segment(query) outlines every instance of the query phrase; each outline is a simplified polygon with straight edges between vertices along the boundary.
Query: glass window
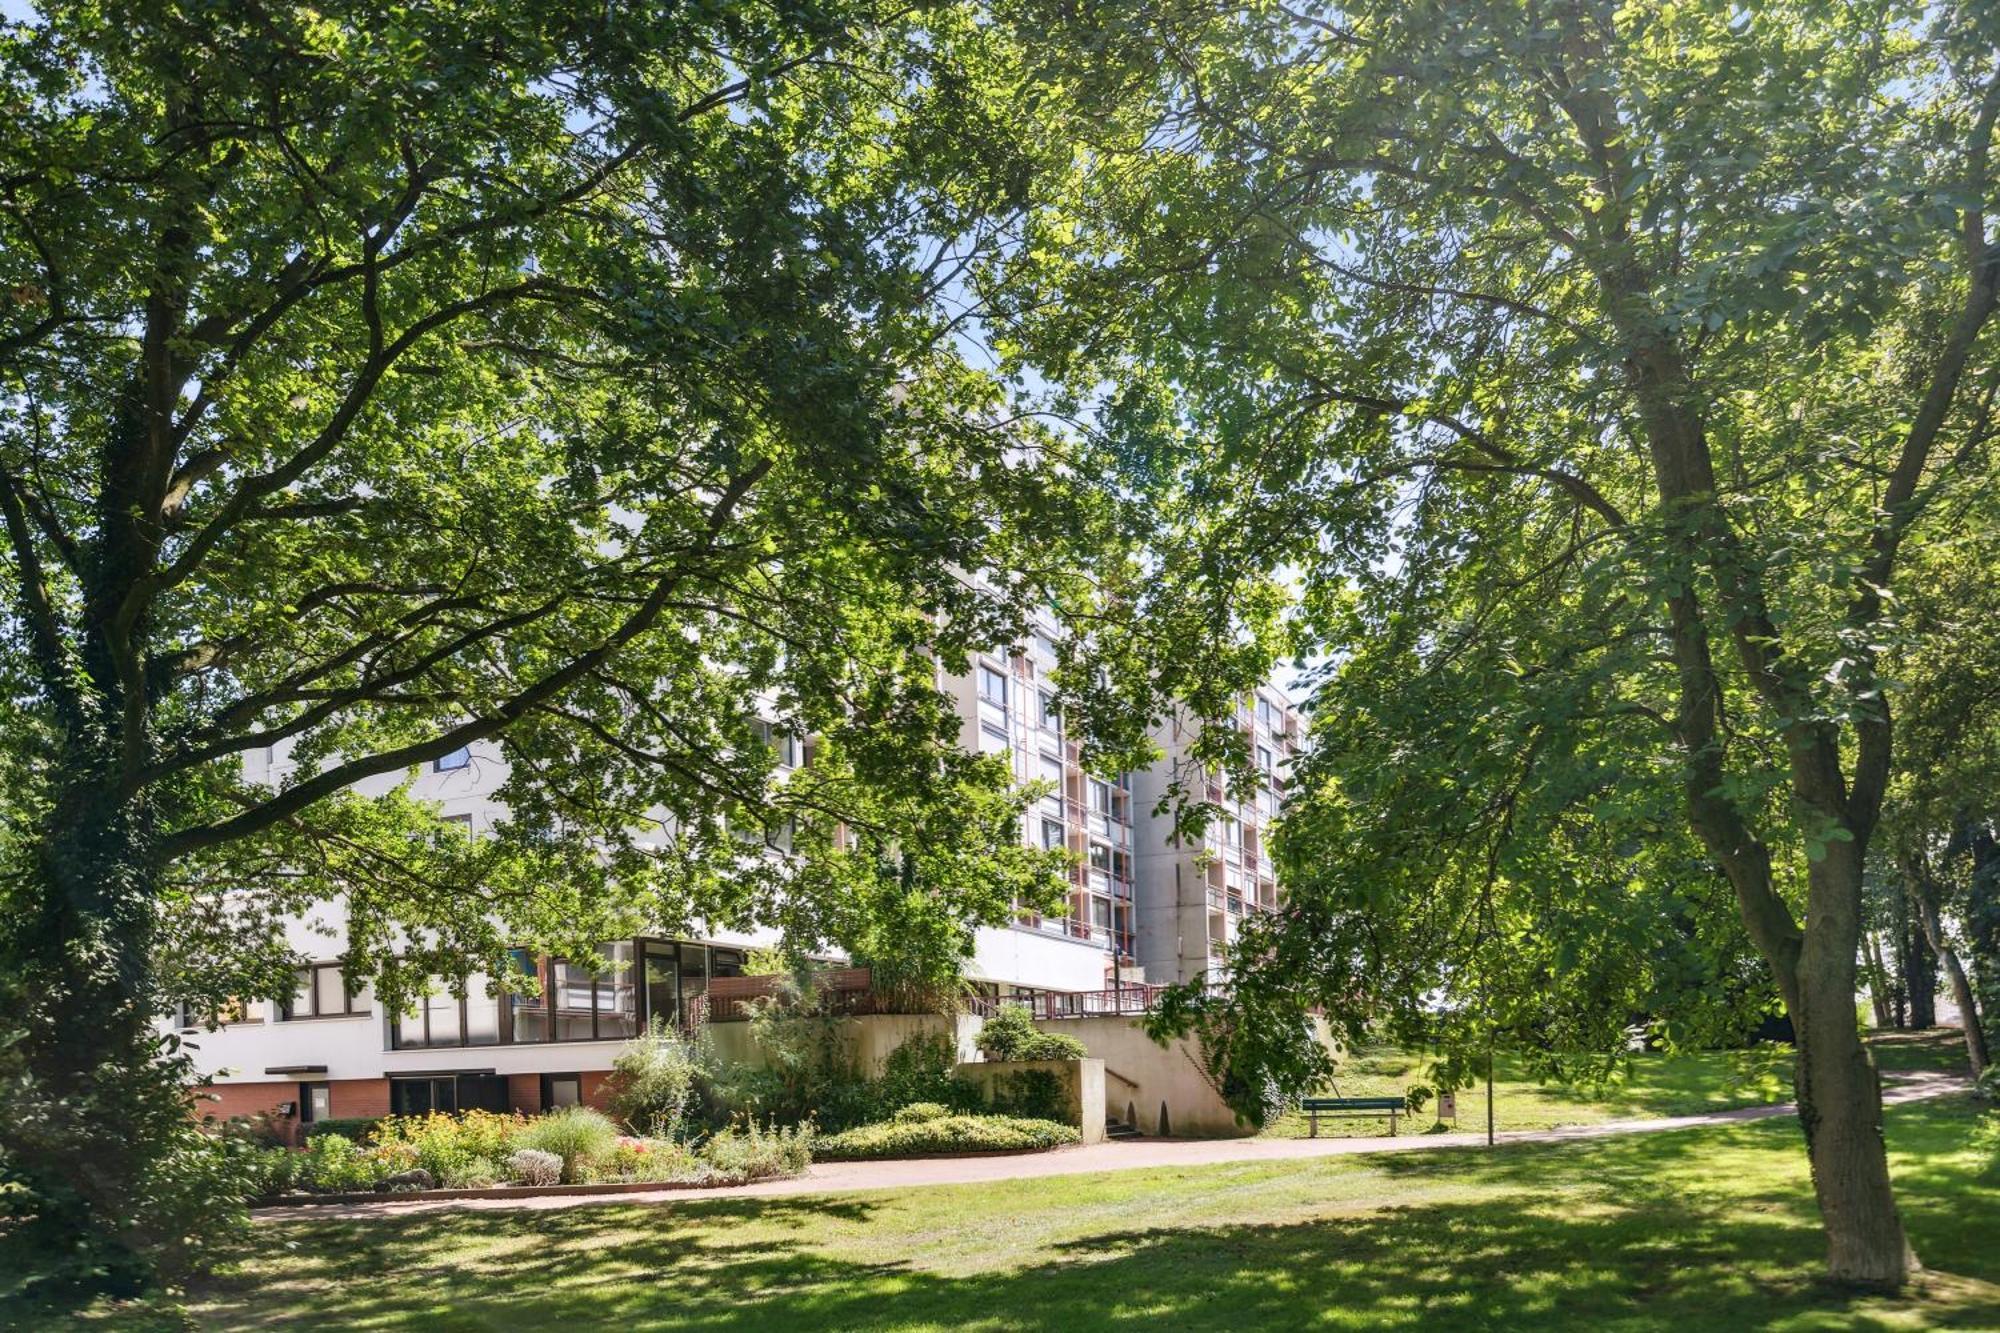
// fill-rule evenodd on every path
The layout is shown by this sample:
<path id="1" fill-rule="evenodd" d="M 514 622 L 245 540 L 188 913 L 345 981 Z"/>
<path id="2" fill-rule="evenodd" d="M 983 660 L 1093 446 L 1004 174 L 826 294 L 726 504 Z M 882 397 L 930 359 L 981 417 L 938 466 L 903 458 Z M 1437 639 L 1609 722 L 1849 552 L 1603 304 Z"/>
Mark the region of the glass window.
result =
<path id="1" fill-rule="evenodd" d="M 457 1094 L 457 1075 L 432 1077 L 392 1078 L 390 1082 L 390 1114 L 401 1116 L 420 1116 L 434 1111 L 454 1113 L 459 1109 Z"/>
<path id="2" fill-rule="evenodd" d="M 1059 821 L 1044 819 L 1041 823 L 1041 845 L 1046 850 L 1061 849 L 1065 843 L 1065 826 Z"/>
<path id="3" fill-rule="evenodd" d="M 302 1123 L 312 1123 L 331 1118 L 330 1085 L 324 1082 L 302 1083 L 300 1087 L 299 1116 Z"/>
<path id="4" fill-rule="evenodd" d="M 534 1043 L 549 1041 L 552 1035 L 549 1011 L 549 992 L 543 977 L 544 984 L 540 994 L 510 993 L 512 1041 L 516 1043 Z M 510 964 L 521 978 L 537 978 L 540 974 L 539 962 L 525 950 L 516 949 L 509 952 Z"/>
<path id="5" fill-rule="evenodd" d="M 440 772 L 462 770 L 470 765 L 470 747 L 459 747 L 438 758 L 433 761 L 433 770 Z"/>
<path id="6" fill-rule="evenodd" d="M 630 1038 L 638 1034 L 637 977 L 634 965 L 634 946 L 629 940 L 609 944 L 603 951 L 607 958 L 618 966 L 598 976 L 596 985 L 597 1039 Z"/>
<path id="7" fill-rule="evenodd" d="M 463 1007 L 463 1043 L 470 1046 L 492 1045 L 499 1043 L 499 999 L 490 978 L 482 974 L 470 978 Z"/>
<path id="8" fill-rule="evenodd" d="M 544 1110 L 581 1105 L 582 1100 L 580 1089 L 580 1074 L 551 1074 L 543 1076 L 542 1101 Z"/>
<path id="9" fill-rule="evenodd" d="M 322 1014 L 344 1012 L 347 1004 L 347 995 L 341 969 L 337 967 L 315 968 L 317 1012 Z"/>
<path id="10" fill-rule="evenodd" d="M 1007 679 L 1001 672 L 982 664 L 978 670 L 979 693 L 981 698 L 1005 708 L 1007 701 Z"/>
<path id="11" fill-rule="evenodd" d="M 294 995 L 280 1008 L 283 1020 L 294 1020 L 364 1014 L 368 1011 L 367 1002 L 360 994 L 349 989 L 340 963 L 319 963 L 299 968 Z"/>
<path id="12" fill-rule="evenodd" d="M 1060 734 L 1061 724 L 1058 704 L 1055 695 L 1043 690 L 1039 696 L 1039 725 L 1043 728 Z"/>
<path id="13" fill-rule="evenodd" d="M 594 975 L 586 965 L 559 959 L 551 964 L 551 977 L 553 985 L 552 1003 L 555 1014 L 555 1041 L 592 1040 L 595 1023 L 594 1002 Z"/>

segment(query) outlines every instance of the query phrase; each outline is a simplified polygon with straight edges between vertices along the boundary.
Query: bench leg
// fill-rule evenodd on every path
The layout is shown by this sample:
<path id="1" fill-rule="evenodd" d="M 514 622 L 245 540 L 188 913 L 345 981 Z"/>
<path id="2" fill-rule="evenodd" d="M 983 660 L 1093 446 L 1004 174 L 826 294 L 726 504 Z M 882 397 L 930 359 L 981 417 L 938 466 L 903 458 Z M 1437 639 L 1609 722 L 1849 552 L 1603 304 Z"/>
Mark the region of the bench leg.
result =
<path id="1" fill-rule="evenodd" d="M 1390 1121 L 1390 1137 L 1397 1137 L 1398 1113 L 1392 1110 L 1389 1117 Z"/>
<path id="2" fill-rule="evenodd" d="M 1310 1132 L 1309 1137 L 1317 1139 L 1318 1129 L 1318 1112 L 1309 1112 L 1310 1126 Z"/>

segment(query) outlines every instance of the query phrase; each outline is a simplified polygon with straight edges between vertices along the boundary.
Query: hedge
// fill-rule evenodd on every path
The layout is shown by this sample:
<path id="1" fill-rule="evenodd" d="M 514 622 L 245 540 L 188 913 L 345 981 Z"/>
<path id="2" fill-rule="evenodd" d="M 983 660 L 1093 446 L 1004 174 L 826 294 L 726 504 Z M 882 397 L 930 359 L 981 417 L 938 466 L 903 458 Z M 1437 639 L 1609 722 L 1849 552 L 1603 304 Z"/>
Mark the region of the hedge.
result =
<path id="1" fill-rule="evenodd" d="M 382 1119 L 377 1117 L 324 1118 L 303 1126 L 302 1138 L 306 1140 L 325 1135 L 339 1136 L 358 1144 L 368 1143 L 374 1130 L 382 1123 Z"/>
<path id="2" fill-rule="evenodd" d="M 815 1140 L 812 1153 L 816 1160 L 866 1160 L 967 1152 L 1040 1150 L 1078 1143 L 1081 1137 L 1074 1127 L 1052 1121 L 993 1115 L 952 1115 L 916 1121 L 902 1120 L 869 1124 Z"/>

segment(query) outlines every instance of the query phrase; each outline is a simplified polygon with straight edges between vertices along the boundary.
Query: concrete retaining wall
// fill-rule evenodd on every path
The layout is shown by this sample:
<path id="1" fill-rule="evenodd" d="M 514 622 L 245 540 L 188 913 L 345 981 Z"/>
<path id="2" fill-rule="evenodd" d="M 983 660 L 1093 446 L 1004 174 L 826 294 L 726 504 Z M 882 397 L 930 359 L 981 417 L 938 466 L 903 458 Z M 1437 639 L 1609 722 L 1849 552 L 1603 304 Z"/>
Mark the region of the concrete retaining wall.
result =
<path id="1" fill-rule="evenodd" d="M 1139 1020 L 1118 1015 L 1053 1019 L 1043 1024 L 1046 1030 L 1076 1037 L 1105 1068 L 1104 1097 L 1111 1118 L 1134 1124 L 1142 1134 L 1181 1137 L 1244 1137 L 1256 1132 L 1242 1123 L 1205 1077 L 1196 1046 L 1189 1040 L 1177 1040 L 1162 1048 L 1144 1032 Z"/>
<path id="2" fill-rule="evenodd" d="M 1055 1075 L 1062 1087 L 1065 1105 L 1065 1122 L 1078 1128 L 1082 1144 L 1102 1143 L 1106 1136 L 1105 1062 L 1094 1057 L 1075 1060 L 1029 1061 L 979 1061 L 960 1064 L 958 1073 L 979 1086 L 990 1105 L 1011 1077 L 1025 1071 L 1046 1071 Z"/>

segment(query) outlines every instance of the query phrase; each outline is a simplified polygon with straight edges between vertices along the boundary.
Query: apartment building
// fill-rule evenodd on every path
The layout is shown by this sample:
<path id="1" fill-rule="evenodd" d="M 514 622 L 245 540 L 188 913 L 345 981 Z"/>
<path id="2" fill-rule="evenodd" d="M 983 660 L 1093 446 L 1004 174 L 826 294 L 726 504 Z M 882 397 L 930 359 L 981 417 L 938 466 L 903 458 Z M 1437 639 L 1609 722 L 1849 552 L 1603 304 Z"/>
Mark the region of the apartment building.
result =
<path id="1" fill-rule="evenodd" d="M 644 935 L 605 944 L 613 971 L 517 951 L 507 965 L 539 981 L 539 994 L 509 993 L 488 976 L 472 976 L 463 998 L 440 989 L 405 1013 L 392 1013 L 341 973 L 345 923 L 337 903 L 288 924 L 288 942 L 302 959 L 297 992 L 288 1001 L 240 1004 L 216 1032 L 188 1013 L 174 1019 L 200 1070 L 214 1076 L 210 1112 L 222 1118 L 274 1111 L 296 1122 L 474 1108 L 531 1111 L 600 1100 L 617 1048 L 654 1020 L 685 1023 L 742 989 L 749 951 L 778 943 L 774 932 L 701 927 L 682 937 Z M 1146 906 L 1169 880 L 1143 866 L 1150 805 L 1129 775 L 1107 780 L 1083 772 L 1078 744 L 1065 734 L 1049 679 L 1056 653 L 1045 634 L 1016 650 L 980 656 L 966 675 L 941 678 L 940 686 L 957 701 L 966 747 L 1010 756 L 1017 779 L 1051 784 L 1025 822 L 1024 837 L 1041 846 L 1069 848 L 1077 862 L 1065 916 L 1024 916 L 1008 926 L 980 929 L 965 974 L 989 998 L 1085 995 L 1140 981 L 1163 982 L 1199 975 L 1216 955 L 1197 949 L 1185 964 L 1156 937 L 1180 918 Z M 507 773 L 496 753 L 478 745 L 438 759 L 419 775 L 414 791 L 476 837 L 506 813 L 496 797 Z M 1215 872 L 1192 849 L 1178 858 L 1227 886 L 1245 869 L 1242 853 Z M 1252 800 L 1241 824 L 1253 850 L 1275 809 L 1275 785 L 1269 809 Z M 284 777 L 282 753 L 251 756 L 251 778 L 274 781 Z M 1294 719 L 1288 704 L 1258 733 L 1278 750 Z M 1252 899 L 1260 906 L 1276 904 L 1267 868 Z M 786 737 L 775 735 L 783 764 L 805 758 Z M 1274 691 L 1251 707 L 1253 720 L 1282 697 Z M 399 778 L 385 776 L 363 787 L 392 786 Z"/>
<path id="2" fill-rule="evenodd" d="M 1169 718 L 1154 734 L 1163 759 L 1138 777 L 1133 790 L 1142 810 L 1156 809 L 1175 780 L 1220 810 L 1198 838 L 1177 837 L 1168 818 L 1144 820 L 1136 850 L 1138 960 L 1149 980 L 1189 981 L 1221 971 L 1243 922 L 1253 914 L 1277 909 L 1281 895 L 1267 841 L 1284 799 L 1284 782 L 1302 732 L 1300 715 L 1292 700 L 1276 686 L 1265 686 L 1242 705 L 1229 723 L 1243 731 L 1257 775 L 1248 792 L 1196 764 L 1189 753 L 1201 725 L 1187 718 Z"/>

